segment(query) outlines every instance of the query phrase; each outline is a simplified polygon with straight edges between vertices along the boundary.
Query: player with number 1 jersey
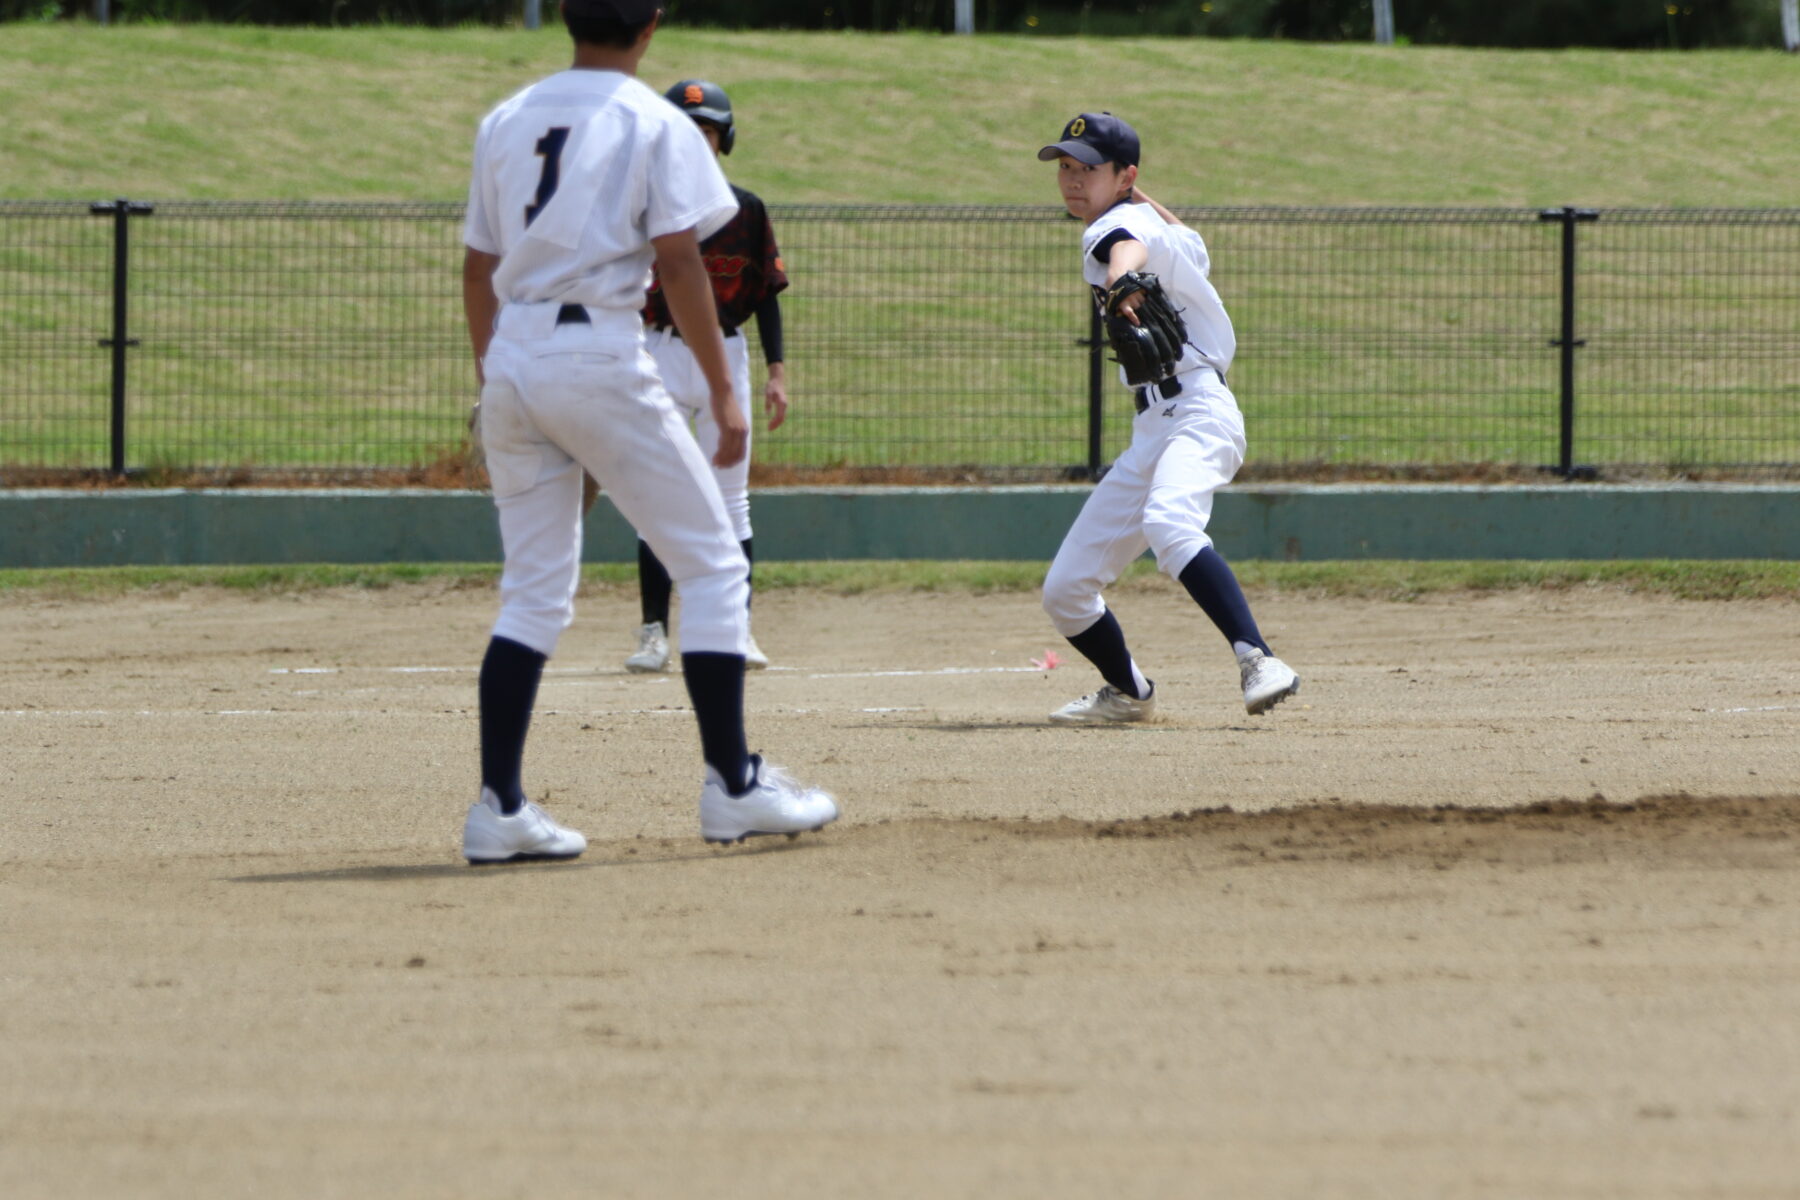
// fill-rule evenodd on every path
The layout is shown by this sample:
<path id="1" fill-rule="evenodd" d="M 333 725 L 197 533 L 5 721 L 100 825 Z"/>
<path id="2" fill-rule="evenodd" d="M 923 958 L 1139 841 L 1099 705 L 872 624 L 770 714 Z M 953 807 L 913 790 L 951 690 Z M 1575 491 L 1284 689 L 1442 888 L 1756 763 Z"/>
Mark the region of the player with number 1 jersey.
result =
<path id="1" fill-rule="evenodd" d="M 498 512 L 504 555 L 500 610 L 479 675 L 482 789 L 464 824 L 464 856 L 474 863 L 577 856 L 586 840 L 527 800 L 521 780 L 523 748 L 543 667 L 571 619 L 580 570 L 584 468 L 665 563 L 680 595 L 683 674 L 698 723 L 705 766 L 699 805 L 702 836 L 713 842 L 820 828 L 838 815 L 834 800 L 748 753 L 743 720 L 748 568 L 709 465 L 662 385 L 646 347 L 640 311 L 654 262 L 671 312 L 706 379 L 720 436 L 713 463 L 726 466 L 744 456 L 747 424 L 735 397 L 699 242 L 730 219 L 738 206 L 704 138 L 688 118 L 635 77 L 662 14 L 656 0 L 564 0 L 562 14 L 575 43 L 573 67 L 523 89 L 484 118 L 477 136 L 465 229 L 464 304 L 482 392 L 478 427 Z"/>

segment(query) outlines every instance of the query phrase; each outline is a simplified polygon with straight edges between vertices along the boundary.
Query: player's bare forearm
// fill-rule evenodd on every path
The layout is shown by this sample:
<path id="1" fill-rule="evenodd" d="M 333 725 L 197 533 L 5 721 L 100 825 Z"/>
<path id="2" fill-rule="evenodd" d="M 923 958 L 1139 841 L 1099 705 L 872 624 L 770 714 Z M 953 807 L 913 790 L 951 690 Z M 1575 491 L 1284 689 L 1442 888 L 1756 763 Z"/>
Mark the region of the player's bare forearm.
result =
<path id="1" fill-rule="evenodd" d="M 1107 285 L 1109 291 L 1125 274 L 1143 269 L 1148 261 L 1148 251 L 1144 243 L 1134 240 L 1125 240 L 1117 243 L 1111 248 L 1108 262 Z M 1134 324 L 1139 323 L 1135 310 L 1142 301 L 1142 294 L 1138 293 L 1126 297 L 1118 303 L 1118 311 L 1124 315 Z"/>
<path id="2" fill-rule="evenodd" d="M 1108 261 L 1107 284 L 1109 288 L 1125 274 L 1142 269 L 1148 263 L 1148 251 L 1145 244 L 1132 238 L 1115 243 L 1111 248 Z"/>
<path id="3" fill-rule="evenodd" d="M 698 251 L 698 243 L 692 231 L 655 239 L 658 275 L 673 321 L 683 340 L 693 354 L 710 388 L 714 393 L 730 391 L 731 385 L 711 284 Z"/>
<path id="4" fill-rule="evenodd" d="M 1167 223 L 1171 225 L 1181 225 L 1182 223 L 1173 212 L 1147 194 L 1139 187 L 1133 187 L 1133 197 L 1136 202 L 1147 204 Z"/>
<path id="5" fill-rule="evenodd" d="M 783 362 L 768 363 L 768 378 L 764 391 L 765 410 L 769 419 L 768 428 L 771 432 L 779 428 L 785 420 L 789 405 L 785 367 Z"/>
<path id="6" fill-rule="evenodd" d="M 474 356 L 478 385 L 485 382 L 482 364 L 493 334 L 494 324 L 499 305 L 493 289 L 492 278 L 500 262 L 500 257 L 466 247 L 463 271 L 463 300 Z"/>
<path id="7" fill-rule="evenodd" d="M 743 459 L 749 426 L 735 400 L 711 285 L 692 229 L 652 239 L 657 257 L 657 270 L 672 319 L 708 383 L 713 416 L 720 435 L 713 461 L 716 466 L 731 466 Z"/>

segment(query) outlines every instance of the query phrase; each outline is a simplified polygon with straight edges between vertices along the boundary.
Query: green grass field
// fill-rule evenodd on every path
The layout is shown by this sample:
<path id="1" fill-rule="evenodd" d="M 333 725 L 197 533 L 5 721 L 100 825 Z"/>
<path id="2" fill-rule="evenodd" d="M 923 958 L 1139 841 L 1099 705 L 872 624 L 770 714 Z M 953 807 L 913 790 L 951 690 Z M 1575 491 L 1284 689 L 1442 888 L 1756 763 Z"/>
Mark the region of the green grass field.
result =
<path id="1" fill-rule="evenodd" d="M 414 467 L 455 457 L 469 372 L 454 287 L 454 219 L 385 225 L 180 217 L 176 200 L 461 201 L 474 123 L 495 100 L 567 62 L 563 31 L 10 25 L 0 32 L 0 200 L 143 196 L 163 203 L 135 235 L 130 463 L 164 479 L 196 466 L 214 470 Z M 1800 136 L 1788 114 L 1800 74 L 1781 53 L 1502 52 L 1265 42 L 709 32 L 673 29 L 658 36 L 645 79 L 708 75 L 731 87 L 743 130 L 730 173 L 777 204 L 1054 205 L 1049 171 L 1033 154 L 1074 109 L 1112 107 L 1146 135 L 1145 186 L 1173 205 L 1793 206 Z M 1526 470 L 1556 459 L 1555 230 L 1527 219 L 1504 230 L 1457 224 L 1283 226 L 1209 218 L 1204 226 L 1244 351 L 1232 375 L 1251 422 L 1254 466 L 1285 470 L 1510 463 Z M 796 421 L 757 450 L 763 466 L 801 472 L 879 467 L 1054 471 L 1086 458 L 1081 290 L 1048 288 L 1073 242 L 1066 221 L 912 226 L 815 217 L 783 226 L 783 245 L 799 284 L 786 296 Z M 1768 233 L 1768 259 L 1732 259 L 1740 232 L 1603 226 L 1585 234 L 1581 433 L 1593 459 L 1648 474 L 1800 462 L 1800 379 L 1787 348 L 1800 333 L 1791 282 L 1750 277 L 1794 259 L 1797 225 Z M 105 226 L 80 209 L 0 249 L 3 457 L 34 468 L 98 467 L 106 461 Z M 1124 445 L 1130 412 L 1116 403 L 1107 414 L 1104 458 Z"/>
<path id="2" fill-rule="evenodd" d="M 1145 187 L 1171 204 L 1791 206 L 1800 200 L 1800 130 L 1790 118 L 1800 94 L 1795 60 L 1774 50 L 1688 53 L 1516 52 L 1238 41 L 710 32 L 670 28 L 657 36 L 643 76 L 659 88 L 683 76 L 709 76 L 731 89 L 742 133 L 730 166 L 737 181 L 780 202 L 1052 203 L 1050 172 L 1032 156 L 1076 110 L 1106 108 L 1133 120 L 1146 140 Z M 463 199 L 471 134 L 480 115 L 501 97 L 568 62 L 562 30 L 345 30 L 8 24 L 0 34 L 0 198 Z"/>
<path id="3" fill-rule="evenodd" d="M 165 202 L 134 230 L 129 463 L 155 481 L 181 483 L 184 467 L 226 471 L 426 469 L 459 458 L 471 372 L 456 294 L 459 204 L 429 206 L 429 216 L 266 216 Z M 1287 476 L 1399 466 L 1452 474 L 1497 465 L 1527 472 L 1557 459 L 1557 229 L 1514 209 L 1506 220 L 1274 223 L 1223 211 L 1199 215 L 1243 347 L 1231 376 L 1250 422 L 1254 472 Z M 761 467 L 794 474 L 891 469 L 1053 476 L 1086 458 L 1086 302 L 1068 272 L 1075 229 L 1044 206 L 950 221 L 916 208 L 873 218 L 855 207 L 808 206 L 805 218 L 777 217 L 795 288 L 783 297 L 796 419 L 757 447 Z M 1584 235 L 1579 460 L 1638 477 L 1800 462 L 1800 369 L 1789 352 L 1800 332 L 1794 283 L 1770 270 L 1800 260 L 1800 223 L 1758 228 L 1617 222 Z M 62 217 L 38 223 L 36 243 L 0 251 L 0 354 L 11 366 L 0 386 L 0 459 L 48 470 L 104 465 L 108 452 L 104 335 L 108 227 L 71 201 Z M 1103 461 L 1128 440 L 1130 408 L 1108 383 Z M 36 291 L 6 296 L 8 269 Z M 30 218 L 0 223 L 0 235 L 17 234 Z"/>

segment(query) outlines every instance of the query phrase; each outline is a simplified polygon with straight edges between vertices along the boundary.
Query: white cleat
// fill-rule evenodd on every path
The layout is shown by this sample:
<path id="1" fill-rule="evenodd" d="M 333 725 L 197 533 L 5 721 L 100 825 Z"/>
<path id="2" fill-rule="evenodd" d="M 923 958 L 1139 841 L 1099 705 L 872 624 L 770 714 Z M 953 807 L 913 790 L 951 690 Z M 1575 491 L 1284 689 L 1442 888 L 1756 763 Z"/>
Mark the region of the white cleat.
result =
<path id="1" fill-rule="evenodd" d="M 642 625 L 638 632 L 638 649 L 624 660 L 624 664 L 628 671 L 635 673 L 656 673 L 666 670 L 670 656 L 670 651 L 665 628 L 661 621 Z"/>
<path id="2" fill-rule="evenodd" d="M 1051 721 L 1059 724 L 1080 725 L 1145 722 L 1153 718 L 1155 710 L 1154 685 L 1149 696 L 1141 700 L 1130 697 L 1109 683 L 1097 691 L 1080 697 L 1049 715 Z"/>
<path id="3" fill-rule="evenodd" d="M 730 796 L 719 773 L 708 765 L 699 802 L 702 838 L 711 843 L 740 842 L 751 836 L 784 834 L 792 838 L 805 831 L 817 832 L 840 815 L 835 799 L 821 789 L 801 784 L 781 769 L 752 754 L 751 765 L 756 778 L 755 786 L 739 797 Z"/>
<path id="4" fill-rule="evenodd" d="M 1260 715 L 1298 691 L 1300 679 L 1296 672 L 1281 660 L 1254 649 L 1238 659 L 1246 710 L 1251 715 Z"/>
<path id="5" fill-rule="evenodd" d="M 480 798 L 468 811 L 463 834 L 463 855 L 472 864 L 486 864 L 516 861 L 570 859 L 578 856 L 586 849 L 587 841 L 581 833 L 561 826 L 535 803 L 527 801 L 516 815 L 503 815 L 497 795 L 484 786 Z"/>
<path id="6" fill-rule="evenodd" d="M 769 660 L 766 654 L 760 648 L 752 634 L 749 638 L 745 658 L 746 668 L 750 670 L 763 670 L 769 666 Z"/>

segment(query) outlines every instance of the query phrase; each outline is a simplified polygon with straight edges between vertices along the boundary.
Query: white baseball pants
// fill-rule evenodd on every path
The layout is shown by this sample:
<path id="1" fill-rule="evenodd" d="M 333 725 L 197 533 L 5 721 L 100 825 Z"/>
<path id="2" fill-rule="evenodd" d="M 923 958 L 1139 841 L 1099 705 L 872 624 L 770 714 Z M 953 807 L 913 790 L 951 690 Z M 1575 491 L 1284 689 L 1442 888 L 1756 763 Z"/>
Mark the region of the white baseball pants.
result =
<path id="1" fill-rule="evenodd" d="M 1058 632 L 1068 638 L 1090 628 L 1107 610 L 1100 593 L 1148 548 L 1154 552 L 1160 571 L 1176 579 L 1197 554 L 1212 543 L 1207 531 L 1215 491 L 1229 483 L 1243 463 L 1246 445 L 1243 421 L 1233 395 L 1213 368 L 1202 367 L 1179 376 L 1184 391 L 1172 400 L 1158 397 L 1134 419 L 1132 441 L 1093 490 L 1061 544 L 1044 582 L 1043 606 Z"/>
<path id="2" fill-rule="evenodd" d="M 665 387 L 675 405 L 694 423 L 695 435 L 709 465 L 718 447 L 719 430 L 711 410 L 710 389 L 690 348 L 672 329 L 647 331 L 648 345 Z M 752 537 L 748 496 L 751 438 L 747 439 L 744 459 L 730 467 L 712 469 L 738 541 Z M 739 406 L 754 434 L 750 363 L 747 337 L 742 330 L 724 340 L 727 362 Z"/>
<path id="3" fill-rule="evenodd" d="M 589 309 L 590 324 L 555 324 L 559 304 L 503 306 L 484 364 L 480 430 L 506 555 L 501 585 L 501 611 L 492 632 L 549 655 L 573 618 L 582 540 L 582 473 L 584 468 L 665 564 L 682 600 L 679 635 L 683 650 L 743 654 L 748 644 L 748 565 L 737 542 L 710 465 L 660 382 L 636 311 Z"/>

